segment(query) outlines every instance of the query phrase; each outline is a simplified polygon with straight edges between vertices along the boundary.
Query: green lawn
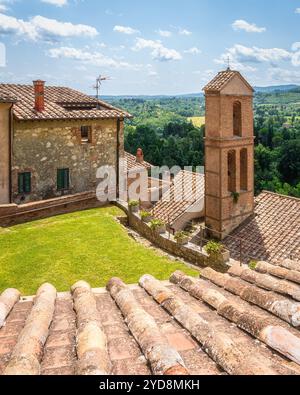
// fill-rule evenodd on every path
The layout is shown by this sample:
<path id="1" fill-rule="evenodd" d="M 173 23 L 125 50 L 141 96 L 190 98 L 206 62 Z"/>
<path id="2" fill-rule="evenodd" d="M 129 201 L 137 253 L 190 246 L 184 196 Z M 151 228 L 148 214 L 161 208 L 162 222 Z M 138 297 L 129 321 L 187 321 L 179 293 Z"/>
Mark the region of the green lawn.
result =
<path id="1" fill-rule="evenodd" d="M 143 274 L 148 273 L 153 275 L 162 280 L 167 280 L 173 271 L 180 269 L 190 274 L 196 274 L 182 264 L 170 260 L 136 242 L 128 236 L 126 231 L 120 224 L 116 222 L 115 217 L 123 213 L 116 207 L 106 207 L 54 217 L 8 228 L 0 228 L 0 292 L 9 287 L 18 288 L 25 295 L 31 295 L 36 293 L 38 287 L 45 282 L 50 282 L 60 291 L 67 291 L 77 280 L 85 280 L 95 287 L 103 287 L 112 276 L 121 277 L 126 283 L 136 283 Z"/>

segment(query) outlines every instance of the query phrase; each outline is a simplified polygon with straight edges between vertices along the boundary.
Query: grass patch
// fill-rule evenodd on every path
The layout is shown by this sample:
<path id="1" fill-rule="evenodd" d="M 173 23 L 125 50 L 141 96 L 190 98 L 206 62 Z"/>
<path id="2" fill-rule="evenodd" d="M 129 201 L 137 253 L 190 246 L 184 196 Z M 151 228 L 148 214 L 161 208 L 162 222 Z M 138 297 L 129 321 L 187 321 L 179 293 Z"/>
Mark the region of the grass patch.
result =
<path id="1" fill-rule="evenodd" d="M 121 278 L 128 284 L 137 283 L 140 277 L 146 273 L 151 274 L 161 280 L 167 280 L 175 270 L 182 270 L 189 274 L 194 275 L 198 273 L 180 263 L 172 261 L 141 245 L 130 238 L 125 229 L 113 218 L 123 213 L 117 207 L 106 207 L 54 217 L 8 228 L 0 229 L 0 292 L 7 288 L 12 287 L 19 289 L 23 295 L 30 295 L 35 294 L 39 286 L 45 282 L 50 282 L 60 291 L 67 291 L 77 280 L 84 280 L 90 283 L 92 287 L 104 287 L 110 278 L 116 276 Z"/>
<path id="2" fill-rule="evenodd" d="M 204 125 L 205 125 L 205 117 L 203 116 L 201 117 L 192 117 L 188 118 L 188 121 L 191 121 L 195 127 L 201 128 L 200 127 Z"/>

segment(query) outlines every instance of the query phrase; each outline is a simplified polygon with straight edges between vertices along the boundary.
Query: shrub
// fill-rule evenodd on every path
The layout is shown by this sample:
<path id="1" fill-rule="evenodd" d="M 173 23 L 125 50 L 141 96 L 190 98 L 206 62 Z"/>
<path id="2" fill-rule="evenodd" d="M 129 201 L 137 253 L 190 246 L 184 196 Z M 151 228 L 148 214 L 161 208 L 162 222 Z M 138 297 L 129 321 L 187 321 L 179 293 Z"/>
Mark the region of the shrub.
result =
<path id="1" fill-rule="evenodd" d="M 183 231 L 180 231 L 176 233 L 174 237 L 176 241 L 183 239 L 189 236 L 189 234 L 188 233 Z"/>
<path id="2" fill-rule="evenodd" d="M 218 255 L 222 253 L 224 249 L 224 247 L 221 243 L 213 241 L 209 241 L 205 247 L 205 251 L 210 255 Z"/>
<path id="3" fill-rule="evenodd" d="M 144 220 L 150 218 L 152 216 L 150 212 L 145 211 L 141 211 L 140 215 L 141 215 L 142 220 Z"/>
<path id="4" fill-rule="evenodd" d="M 150 223 L 150 228 L 153 230 L 159 229 L 161 227 L 165 225 L 166 224 L 162 221 L 158 219 L 153 219 Z"/>
<path id="5" fill-rule="evenodd" d="M 132 201 L 129 201 L 128 206 L 131 207 L 138 207 L 139 205 L 139 201 L 134 200 L 130 200 Z"/>
<path id="6" fill-rule="evenodd" d="M 250 269 L 254 271 L 255 271 L 257 266 L 258 262 L 254 260 L 252 260 L 251 262 L 250 260 L 249 267 Z"/>

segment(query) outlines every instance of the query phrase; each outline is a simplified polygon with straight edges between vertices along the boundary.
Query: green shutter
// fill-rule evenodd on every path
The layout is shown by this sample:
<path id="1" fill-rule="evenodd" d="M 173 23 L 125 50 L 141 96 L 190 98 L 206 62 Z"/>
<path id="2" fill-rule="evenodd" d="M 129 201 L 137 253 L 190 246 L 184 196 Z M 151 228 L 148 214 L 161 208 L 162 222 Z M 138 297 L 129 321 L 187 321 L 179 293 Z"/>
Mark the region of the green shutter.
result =
<path id="1" fill-rule="evenodd" d="M 31 191 L 31 173 L 27 172 L 28 173 L 24 173 L 24 192 L 26 193 L 30 193 Z"/>
<path id="2" fill-rule="evenodd" d="M 69 169 L 58 169 L 57 174 L 57 189 L 60 190 L 64 190 L 69 189 Z"/>
<path id="3" fill-rule="evenodd" d="M 27 173 L 19 173 L 18 176 L 18 190 L 19 194 L 30 193 L 31 193 L 31 173 L 29 172 L 25 172 Z"/>
<path id="4" fill-rule="evenodd" d="M 69 169 L 65 169 L 64 174 L 64 189 L 69 189 Z"/>
<path id="5" fill-rule="evenodd" d="M 23 187 L 24 183 L 23 181 L 24 177 L 24 174 L 23 173 L 19 173 L 18 176 L 18 193 L 20 194 L 24 193 Z"/>
<path id="6" fill-rule="evenodd" d="M 57 172 L 57 188 L 58 190 L 62 190 L 63 188 L 62 170 L 60 168 Z"/>

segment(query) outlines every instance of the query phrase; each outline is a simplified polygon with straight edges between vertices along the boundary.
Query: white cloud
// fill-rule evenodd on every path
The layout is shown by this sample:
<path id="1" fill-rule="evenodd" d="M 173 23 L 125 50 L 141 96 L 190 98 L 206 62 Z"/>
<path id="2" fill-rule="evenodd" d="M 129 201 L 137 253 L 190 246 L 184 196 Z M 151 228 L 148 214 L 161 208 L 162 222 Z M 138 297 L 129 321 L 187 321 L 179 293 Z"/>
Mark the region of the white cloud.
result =
<path id="1" fill-rule="evenodd" d="M 184 51 L 184 53 L 195 55 L 200 54 L 202 51 L 196 47 L 193 47 L 189 49 Z"/>
<path id="2" fill-rule="evenodd" d="M 192 32 L 186 29 L 180 29 L 179 32 L 180 35 L 188 36 L 192 35 Z"/>
<path id="3" fill-rule="evenodd" d="M 252 63 L 256 64 L 266 62 L 273 64 L 276 62 L 281 61 L 291 60 L 292 56 L 291 52 L 284 49 L 276 48 L 261 48 L 253 46 L 254 47 L 248 47 L 238 44 L 236 44 L 226 52 L 222 54 L 220 58 L 215 60 L 218 64 L 227 64 L 229 58 L 232 67 L 244 71 L 256 71 L 255 67 L 247 65 L 246 63 Z"/>
<path id="4" fill-rule="evenodd" d="M 162 37 L 168 38 L 172 36 L 172 32 L 165 30 L 158 30 L 157 33 Z"/>
<path id="5" fill-rule="evenodd" d="M 135 51 L 139 51 L 147 48 L 152 50 L 151 54 L 154 60 L 163 61 L 181 60 L 182 58 L 181 54 L 177 51 L 174 49 L 169 49 L 163 46 L 163 44 L 158 40 L 155 41 L 151 40 L 146 40 L 142 38 L 138 38 L 135 45 L 132 49 Z"/>
<path id="6" fill-rule="evenodd" d="M 259 27 L 255 24 L 248 23 L 247 21 L 243 20 L 236 20 L 232 25 L 233 29 L 237 31 L 243 30 L 249 33 L 261 33 L 266 31 L 266 28 L 264 27 Z"/>
<path id="7" fill-rule="evenodd" d="M 27 21 L 10 16 L 5 15 L 0 13 L 0 34 L 15 34 L 18 36 L 36 41 L 41 40 L 52 41 L 61 38 L 86 36 L 87 37 L 94 37 L 98 35 L 97 30 L 93 27 L 87 25 L 77 24 L 77 25 L 67 22 L 61 22 L 54 19 L 50 19 L 42 16 L 35 16 Z"/>
<path id="8" fill-rule="evenodd" d="M 11 3 L 11 0 L 0 0 L 0 12 L 5 12 L 9 9 L 8 8 L 7 4 Z"/>
<path id="9" fill-rule="evenodd" d="M 44 3 L 47 3 L 55 6 L 60 7 L 64 6 L 68 4 L 68 0 L 40 0 Z"/>
<path id="10" fill-rule="evenodd" d="M 119 68 L 123 68 L 137 70 L 141 69 L 141 65 L 135 65 L 108 57 L 99 52 L 92 52 L 87 50 L 79 49 L 71 47 L 61 47 L 57 48 L 53 48 L 47 51 L 48 56 L 52 58 L 62 58 L 69 59 L 81 62 L 85 64 L 90 64 L 94 66 L 101 67 Z"/>
<path id="11" fill-rule="evenodd" d="M 132 28 L 132 27 L 116 25 L 113 30 L 116 32 L 129 35 L 139 34 L 140 32 L 137 30 Z"/>
<path id="12" fill-rule="evenodd" d="M 297 8 L 295 11 L 296 14 L 300 14 L 300 8 Z"/>
<path id="13" fill-rule="evenodd" d="M 300 42 L 296 42 L 291 46 L 291 50 L 288 50 L 280 48 L 260 48 L 255 46 L 251 47 L 247 47 L 242 45 L 237 44 L 230 48 L 223 54 L 219 57 L 221 58 L 215 60 L 216 63 L 223 64 L 227 65 L 228 57 L 230 60 L 231 66 L 237 69 L 244 71 L 256 71 L 256 68 L 252 67 L 248 63 L 256 64 L 263 63 L 268 63 L 274 67 L 272 68 L 278 68 L 278 62 L 290 62 L 291 65 L 295 67 L 300 67 Z"/>
<path id="14" fill-rule="evenodd" d="M 276 81 L 278 83 L 300 83 L 300 71 L 296 70 L 290 70 L 279 68 L 272 68 L 268 69 L 268 76 L 271 77 L 272 81 Z"/>

